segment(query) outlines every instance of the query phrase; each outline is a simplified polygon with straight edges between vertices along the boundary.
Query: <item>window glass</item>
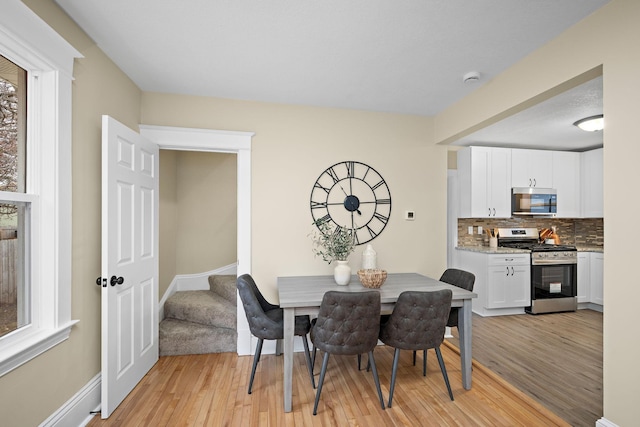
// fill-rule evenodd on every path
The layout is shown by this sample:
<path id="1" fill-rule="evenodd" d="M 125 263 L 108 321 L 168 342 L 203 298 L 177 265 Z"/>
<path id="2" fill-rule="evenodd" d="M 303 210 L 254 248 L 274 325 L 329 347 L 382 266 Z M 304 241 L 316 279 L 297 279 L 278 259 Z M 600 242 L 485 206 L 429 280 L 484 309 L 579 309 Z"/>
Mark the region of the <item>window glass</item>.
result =
<path id="1" fill-rule="evenodd" d="M 0 197 L 0 337 L 30 323 L 29 303 L 29 290 L 26 285 L 26 276 L 25 239 L 28 232 L 29 203 L 12 200 L 6 193 Z M 24 193 L 26 186 L 25 178 L 26 150 L 25 136 L 26 122 L 26 71 L 0 55 L 0 192 L 17 193 Z"/>

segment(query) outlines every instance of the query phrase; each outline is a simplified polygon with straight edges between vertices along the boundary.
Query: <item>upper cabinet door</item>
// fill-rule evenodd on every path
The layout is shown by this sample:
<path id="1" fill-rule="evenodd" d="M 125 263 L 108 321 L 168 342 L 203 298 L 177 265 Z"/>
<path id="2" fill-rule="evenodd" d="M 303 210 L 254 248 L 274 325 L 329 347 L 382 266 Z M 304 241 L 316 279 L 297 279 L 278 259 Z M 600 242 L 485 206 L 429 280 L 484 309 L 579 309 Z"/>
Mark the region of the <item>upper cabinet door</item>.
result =
<path id="1" fill-rule="evenodd" d="M 540 150 L 518 149 L 511 149 L 511 165 L 512 187 L 525 187 L 552 188 L 553 180 L 553 162 L 552 151 Z"/>
<path id="2" fill-rule="evenodd" d="M 552 188 L 557 189 L 557 218 L 579 218 L 581 215 L 581 204 L 580 165 L 581 153 L 575 152 L 569 152 L 553 151 L 553 179 Z"/>
<path id="3" fill-rule="evenodd" d="M 487 147 L 469 147 L 458 151 L 458 182 L 460 194 L 460 204 L 458 216 L 462 218 L 510 217 L 511 149 Z"/>
<path id="4" fill-rule="evenodd" d="M 593 150 L 581 153 L 582 157 L 581 171 L 582 191 L 582 218 L 603 218 L 603 148 L 599 149 Z"/>

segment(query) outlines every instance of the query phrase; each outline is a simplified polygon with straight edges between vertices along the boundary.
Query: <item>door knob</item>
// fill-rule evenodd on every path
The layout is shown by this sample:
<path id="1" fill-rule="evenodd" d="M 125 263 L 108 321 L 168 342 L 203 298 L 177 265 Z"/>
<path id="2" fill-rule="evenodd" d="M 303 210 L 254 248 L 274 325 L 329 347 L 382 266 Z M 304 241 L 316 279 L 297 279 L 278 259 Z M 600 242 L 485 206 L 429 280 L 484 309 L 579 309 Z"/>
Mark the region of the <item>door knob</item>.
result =
<path id="1" fill-rule="evenodd" d="M 112 276 L 110 280 L 111 287 L 112 286 L 119 285 L 123 284 L 124 280 L 123 277 L 120 277 Z"/>

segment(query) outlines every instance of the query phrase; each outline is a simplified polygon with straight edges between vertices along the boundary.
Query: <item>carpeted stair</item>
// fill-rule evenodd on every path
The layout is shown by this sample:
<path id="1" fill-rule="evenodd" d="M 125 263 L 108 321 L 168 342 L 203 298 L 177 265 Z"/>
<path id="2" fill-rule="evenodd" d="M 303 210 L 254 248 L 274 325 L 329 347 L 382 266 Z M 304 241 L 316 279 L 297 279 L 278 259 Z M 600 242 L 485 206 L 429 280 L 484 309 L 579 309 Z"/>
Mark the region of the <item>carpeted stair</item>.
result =
<path id="1" fill-rule="evenodd" d="M 159 350 L 160 356 L 230 352 L 236 352 L 237 343 L 236 308 L 236 275 L 213 275 L 208 278 L 210 290 L 186 291 L 177 292 L 167 299 L 164 308 L 165 319 L 160 322 L 159 331 Z"/>

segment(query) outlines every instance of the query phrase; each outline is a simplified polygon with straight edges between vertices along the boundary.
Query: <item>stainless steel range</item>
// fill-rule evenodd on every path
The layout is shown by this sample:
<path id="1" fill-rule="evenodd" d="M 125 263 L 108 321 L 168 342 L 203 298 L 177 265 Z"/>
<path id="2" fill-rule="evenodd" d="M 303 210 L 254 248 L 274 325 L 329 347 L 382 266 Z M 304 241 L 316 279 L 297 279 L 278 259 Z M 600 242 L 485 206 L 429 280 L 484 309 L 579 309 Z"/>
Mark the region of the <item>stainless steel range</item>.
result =
<path id="1" fill-rule="evenodd" d="M 517 248 L 531 251 L 531 305 L 524 308 L 527 313 L 535 314 L 568 311 L 575 311 L 577 307 L 577 250 L 575 246 L 546 244 L 539 243 L 539 234 L 537 228 L 498 228 L 498 246 Z"/>

